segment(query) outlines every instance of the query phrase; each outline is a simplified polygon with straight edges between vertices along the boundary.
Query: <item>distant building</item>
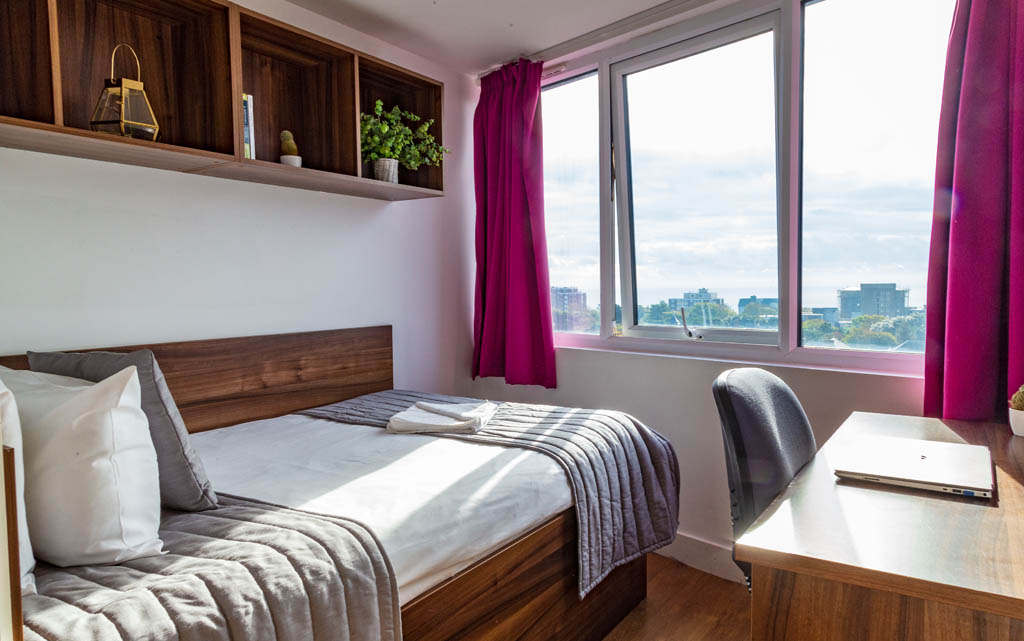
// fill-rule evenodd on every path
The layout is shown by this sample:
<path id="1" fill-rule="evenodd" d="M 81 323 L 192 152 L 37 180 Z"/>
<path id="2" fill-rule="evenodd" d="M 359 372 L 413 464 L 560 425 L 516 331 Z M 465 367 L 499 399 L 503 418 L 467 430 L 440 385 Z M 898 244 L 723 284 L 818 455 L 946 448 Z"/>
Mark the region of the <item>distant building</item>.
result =
<path id="1" fill-rule="evenodd" d="M 902 316 L 909 312 L 908 305 L 909 289 L 898 289 L 894 283 L 863 283 L 856 289 L 851 288 L 839 290 L 839 320 L 850 320 L 861 315 L 877 315 L 889 317 Z"/>
<path id="2" fill-rule="evenodd" d="M 826 322 L 835 325 L 839 325 L 840 315 L 840 310 L 836 307 L 811 307 L 811 314 L 818 315 Z"/>
<path id="3" fill-rule="evenodd" d="M 748 297 L 739 299 L 738 306 L 738 313 L 742 314 L 745 307 L 752 303 L 756 303 L 762 306 L 772 307 L 777 313 L 779 306 L 779 298 L 759 298 L 755 295 Z"/>
<path id="4" fill-rule="evenodd" d="M 698 304 L 715 304 L 724 305 L 724 299 L 720 298 L 716 292 L 712 292 L 705 288 L 701 288 L 696 292 L 685 292 L 682 298 L 668 298 L 668 304 L 669 308 L 674 311 L 682 308 L 688 310 L 692 307 Z"/>
<path id="5" fill-rule="evenodd" d="M 861 315 L 861 297 L 860 288 L 847 288 L 839 291 L 839 298 L 840 320 L 847 321 L 857 316 Z"/>
<path id="6" fill-rule="evenodd" d="M 580 315 L 588 312 L 586 293 L 579 290 L 575 287 L 551 287 L 551 299 L 554 331 L 576 331 L 576 318 Z"/>

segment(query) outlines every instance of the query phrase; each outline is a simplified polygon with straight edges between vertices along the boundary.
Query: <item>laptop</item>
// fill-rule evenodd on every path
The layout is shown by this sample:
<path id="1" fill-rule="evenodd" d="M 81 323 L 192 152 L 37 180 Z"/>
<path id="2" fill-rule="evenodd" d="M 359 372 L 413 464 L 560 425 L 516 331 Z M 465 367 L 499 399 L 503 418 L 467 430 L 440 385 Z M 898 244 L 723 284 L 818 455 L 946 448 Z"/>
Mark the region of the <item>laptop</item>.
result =
<path id="1" fill-rule="evenodd" d="M 871 436 L 844 441 L 835 470 L 836 477 L 942 492 L 965 496 L 991 498 L 994 487 L 991 457 L 988 447 L 983 446 L 893 437 Z"/>

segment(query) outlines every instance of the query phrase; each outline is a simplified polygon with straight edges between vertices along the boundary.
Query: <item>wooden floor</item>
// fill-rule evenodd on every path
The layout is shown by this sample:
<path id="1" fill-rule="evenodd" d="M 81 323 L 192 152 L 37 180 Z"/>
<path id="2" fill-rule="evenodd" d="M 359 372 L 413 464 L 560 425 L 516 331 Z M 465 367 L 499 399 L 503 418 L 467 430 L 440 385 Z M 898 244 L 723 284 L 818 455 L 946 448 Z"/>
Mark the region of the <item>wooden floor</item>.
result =
<path id="1" fill-rule="evenodd" d="M 657 554 L 649 554 L 648 559 L 648 597 L 634 610 L 606 637 L 604 641 L 750 641 L 750 598 L 745 586 L 704 573 Z"/>

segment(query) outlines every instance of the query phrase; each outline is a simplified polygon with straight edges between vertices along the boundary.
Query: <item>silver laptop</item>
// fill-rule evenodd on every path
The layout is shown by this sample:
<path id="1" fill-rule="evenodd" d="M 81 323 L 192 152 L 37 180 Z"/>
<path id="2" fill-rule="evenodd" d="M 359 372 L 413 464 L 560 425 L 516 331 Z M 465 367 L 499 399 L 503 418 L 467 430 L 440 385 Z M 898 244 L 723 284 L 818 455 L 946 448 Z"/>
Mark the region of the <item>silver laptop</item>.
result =
<path id="1" fill-rule="evenodd" d="M 834 472 L 838 477 L 949 493 L 958 495 L 991 498 L 993 490 L 993 478 L 991 456 L 988 448 L 984 446 L 879 436 L 868 436 L 844 441 Z"/>

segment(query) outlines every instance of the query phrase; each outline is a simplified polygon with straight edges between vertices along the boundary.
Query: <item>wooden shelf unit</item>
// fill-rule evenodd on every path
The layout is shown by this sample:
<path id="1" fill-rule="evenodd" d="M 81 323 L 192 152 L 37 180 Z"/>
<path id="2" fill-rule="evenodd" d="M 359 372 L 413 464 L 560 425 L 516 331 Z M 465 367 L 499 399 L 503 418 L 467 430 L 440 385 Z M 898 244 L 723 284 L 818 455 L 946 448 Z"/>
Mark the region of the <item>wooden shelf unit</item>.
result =
<path id="1" fill-rule="evenodd" d="M 222 0 L 9 0 L 0 7 L 0 83 L 0 146 L 386 200 L 402 200 L 443 196 L 443 168 L 423 168 L 418 172 L 401 171 L 398 185 L 372 180 L 372 168 L 360 163 L 359 114 L 378 98 L 436 122 L 430 131 L 441 141 L 443 84 Z M 146 92 L 161 128 L 158 142 L 131 139 L 90 131 L 89 120 L 109 70 L 110 51 L 120 42 L 127 42 L 139 53 Z M 253 94 L 256 159 L 244 158 L 241 93 Z M 280 130 L 292 130 L 304 161 L 301 169 L 278 164 Z M 119 59 L 116 72 L 134 77 L 134 68 Z"/>
<path id="2" fill-rule="evenodd" d="M 401 109 L 418 115 L 425 121 L 431 119 L 435 121 L 430 130 L 437 140 L 441 140 L 442 120 L 443 90 L 441 85 L 426 78 L 408 73 L 389 65 L 372 60 L 360 58 L 359 63 L 359 103 L 362 111 L 369 112 L 374 108 L 375 101 L 381 99 L 386 110 L 396 105 Z M 439 190 L 443 189 L 442 167 L 424 167 L 415 172 L 399 167 L 399 181 L 404 184 Z M 365 175 L 372 175 L 372 167 L 367 163 L 362 169 Z"/>

